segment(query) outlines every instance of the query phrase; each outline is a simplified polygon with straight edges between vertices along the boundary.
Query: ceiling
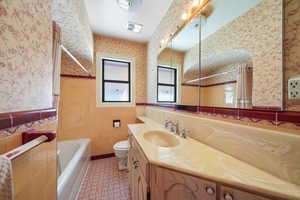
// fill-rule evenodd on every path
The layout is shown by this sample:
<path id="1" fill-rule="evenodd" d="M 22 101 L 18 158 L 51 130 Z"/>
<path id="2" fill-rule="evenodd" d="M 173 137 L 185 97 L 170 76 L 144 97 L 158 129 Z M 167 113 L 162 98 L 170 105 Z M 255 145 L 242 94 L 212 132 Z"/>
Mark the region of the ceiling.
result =
<path id="1" fill-rule="evenodd" d="M 62 44 L 70 51 L 75 55 L 79 55 L 86 59 L 93 61 L 93 41 L 92 32 L 89 26 L 89 21 L 87 18 L 87 13 L 84 2 L 81 0 L 53 0 L 52 7 L 52 19 L 58 24 L 61 29 L 62 37 Z"/>
<path id="2" fill-rule="evenodd" d="M 159 24 L 162 18 L 163 18 L 172 2 L 172 0 L 143 0 L 142 6 L 137 10 L 133 12 L 128 12 L 121 9 L 118 5 L 116 0 L 85 0 L 86 5 L 89 17 L 89 20 L 92 30 L 94 33 L 117 38 L 142 42 L 148 42 L 156 28 Z M 135 22 L 139 24 L 143 24 L 144 26 L 143 30 L 139 33 L 135 33 L 127 30 L 128 21 Z"/>

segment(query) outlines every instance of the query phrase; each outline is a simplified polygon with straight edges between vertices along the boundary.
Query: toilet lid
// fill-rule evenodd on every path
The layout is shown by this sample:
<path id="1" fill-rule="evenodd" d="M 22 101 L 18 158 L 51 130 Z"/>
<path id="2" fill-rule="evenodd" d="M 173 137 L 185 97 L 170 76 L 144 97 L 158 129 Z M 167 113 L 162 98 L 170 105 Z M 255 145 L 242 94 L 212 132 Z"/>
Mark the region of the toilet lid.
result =
<path id="1" fill-rule="evenodd" d="M 124 141 L 117 142 L 114 146 L 114 149 L 121 150 L 128 150 L 129 148 L 129 144 L 128 140 L 124 140 Z"/>

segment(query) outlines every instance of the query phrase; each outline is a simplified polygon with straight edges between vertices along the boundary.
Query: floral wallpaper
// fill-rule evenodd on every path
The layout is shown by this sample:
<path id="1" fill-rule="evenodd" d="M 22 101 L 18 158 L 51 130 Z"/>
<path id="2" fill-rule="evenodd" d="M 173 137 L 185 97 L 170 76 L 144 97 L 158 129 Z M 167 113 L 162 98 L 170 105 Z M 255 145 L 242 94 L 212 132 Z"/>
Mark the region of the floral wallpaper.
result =
<path id="1" fill-rule="evenodd" d="M 284 45 L 285 53 L 284 51 L 285 57 L 284 61 L 285 69 L 284 73 L 285 83 L 284 93 L 285 101 L 285 105 L 287 110 L 300 111 L 300 101 L 296 101 L 288 100 L 288 95 L 287 82 L 289 78 L 300 74 L 300 0 L 285 0 L 285 36 Z"/>
<path id="2" fill-rule="evenodd" d="M 52 107 L 52 75 L 53 71 L 52 62 L 52 31 L 51 8 L 51 0 L 20 0 L 16 1 L 6 0 L 0 0 L 0 77 L 0 113 L 37 109 Z"/>
<path id="3" fill-rule="evenodd" d="M 170 66 L 174 66 L 182 68 L 183 66 L 183 62 L 185 54 L 186 53 L 182 52 L 170 49 L 171 48 L 165 48 L 159 55 L 157 59 L 158 63 L 158 64 L 163 65 Z"/>
<path id="4" fill-rule="evenodd" d="M 135 42 L 103 36 L 94 34 L 94 52 L 95 54 L 99 53 L 115 57 L 130 57 L 135 59 L 136 71 L 136 84 L 135 88 L 136 94 L 136 103 L 142 103 L 146 102 L 146 83 L 147 85 L 146 78 L 146 68 L 147 44 Z M 77 75 L 87 76 L 87 74 L 83 72 L 75 62 L 70 59 L 67 55 L 63 54 L 62 57 L 62 74 Z M 80 61 L 82 65 L 86 67 L 91 73 L 94 76 L 96 76 L 96 55 L 94 55 L 94 62 L 92 63 L 85 59 L 81 57 L 77 57 Z"/>

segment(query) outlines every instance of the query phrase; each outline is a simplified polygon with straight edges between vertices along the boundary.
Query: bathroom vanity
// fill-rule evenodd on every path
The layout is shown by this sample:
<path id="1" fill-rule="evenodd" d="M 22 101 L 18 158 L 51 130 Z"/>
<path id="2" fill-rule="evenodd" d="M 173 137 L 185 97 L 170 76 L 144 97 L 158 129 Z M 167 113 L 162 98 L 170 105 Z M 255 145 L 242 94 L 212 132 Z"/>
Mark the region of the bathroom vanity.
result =
<path id="1" fill-rule="evenodd" d="M 300 199 L 300 187 L 282 180 L 270 174 L 258 169 L 235 158 L 217 150 L 191 138 L 184 139 L 169 132 L 161 125 L 146 117 L 139 117 L 145 124 L 133 124 L 129 125 L 129 139 L 131 147 L 129 151 L 129 158 L 128 162 L 130 191 L 132 196 L 132 200 L 194 200 L 198 199 L 209 200 L 269 200 Z"/>

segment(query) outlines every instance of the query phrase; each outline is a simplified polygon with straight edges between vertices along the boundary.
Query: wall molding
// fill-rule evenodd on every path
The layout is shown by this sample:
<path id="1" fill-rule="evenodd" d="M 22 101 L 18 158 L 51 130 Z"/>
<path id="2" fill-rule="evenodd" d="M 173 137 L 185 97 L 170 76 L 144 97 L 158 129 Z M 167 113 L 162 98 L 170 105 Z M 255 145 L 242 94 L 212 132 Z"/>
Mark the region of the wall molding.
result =
<path id="1" fill-rule="evenodd" d="M 19 126 L 25 124 L 32 123 L 45 119 L 53 117 L 56 117 L 57 113 L 57 112 L 56 108 L 45 108 L 47 109 L 32 110 L 16 112 L 5 113 L 1 113 L 0 116 L 0 130 L 4 129 L 8 129 Z"/>
<path id="2" fill-rule="evenodd" d="M 256 110 L 261 110 L 276 111 L 282 111 L 282 108 L 281 107 L 269 106 L 253 106 L 253 109 Z"/>
<path id="3" fill-rule="evenodd" d="M 291 123 L 297 127 L 300 127 L 300 112 L 292 111 L 287 111 L 277 110 L 277 107 L 258 107 L 261 109 L 243 109 L 235 108 L 215 107 L 199 106 L 177 105 L 162 104 L 144 103 L 137 103 L 136 106 L 147 106 L 162 107 L 174 110 L 175 111 L 188 112 L 197 114 L 201 114 L 215 116 L 225 118 L 232 118 L 236 120 L 248 120 L 252 122 L 256 123 L 260 122 L 264 120 L 268 121 L 272 125 L 276 126 L 280 126 L 287 123 Z"/>
<path id="4" fill-rule="evenodd" d="M 97 155 L 91 156 L 91 160 L 96 160 L 108 158 L 115 157 L 115 154 L 113 153 L 108 153 L 110 154 Z"/>

